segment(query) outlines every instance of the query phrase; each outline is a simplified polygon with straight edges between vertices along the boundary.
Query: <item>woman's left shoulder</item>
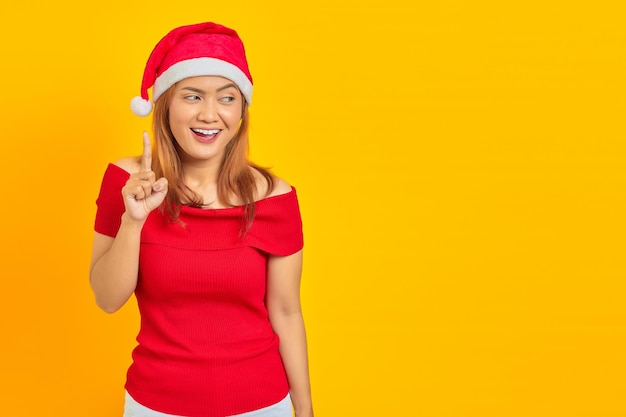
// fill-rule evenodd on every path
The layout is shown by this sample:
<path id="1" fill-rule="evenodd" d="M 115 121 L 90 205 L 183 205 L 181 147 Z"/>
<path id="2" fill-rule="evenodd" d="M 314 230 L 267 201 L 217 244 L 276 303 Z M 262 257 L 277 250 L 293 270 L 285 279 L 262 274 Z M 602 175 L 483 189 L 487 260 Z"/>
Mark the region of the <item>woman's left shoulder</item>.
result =
<path id="1" fill-rule="evenodd" d="M 273 189 L 272 189 L 268 195 L 268 197 L 278 196 L 279 195 L 286 194 L 292 191 L 292 186 L 287 182 L 283 179 L 278 177 L 274 177 Z"/>
<path id="2" fill-rule="evenodd" d="M 292 191 L 292 188 L 290 184 L 282 178 L 272 175 L 271 176 L 272 181 L 270 183 L 265 175 L 256 169 L 254 169 L 253 172 L 256 180 L 257 194 L 261 198 L 265 198 L 272 197 L 288 193 Z"/>

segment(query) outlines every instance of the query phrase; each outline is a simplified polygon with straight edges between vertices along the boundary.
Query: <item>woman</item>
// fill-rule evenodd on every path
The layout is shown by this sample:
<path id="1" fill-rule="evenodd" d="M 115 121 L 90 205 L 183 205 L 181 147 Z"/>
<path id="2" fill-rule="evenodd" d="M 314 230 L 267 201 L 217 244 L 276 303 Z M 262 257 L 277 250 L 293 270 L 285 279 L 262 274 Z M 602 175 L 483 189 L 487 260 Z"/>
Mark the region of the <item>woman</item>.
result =
<path id="1" fill-rule="evenodd" d="M 122 159 L 107 167 L 99 193 L 90 277 L 97 304 L 106 312 L 115 312 L 135 293 L 142 320 L 126 382 L 125 417 L 179 416 L 198 417 L 220 417 L 238 415 L 265 417 L 292 416 L 292 403 L 297 417 L 313 416 L 310 393 L 305 332 L 300 305 L 299 291 L 302 260 L 302 227 L 295 188 L 247 160 L 248 110 L 251 101 L 252 83 L 242 42 L 235 31 L 212 22 L 175 28 L 156 45 L 146 65 L 140 96 L 132 100 L 131 109 L 143 117 L 153 111 L 147 90 L 153 87 L 155 149 L 145 133 L 142 157 Z"/>

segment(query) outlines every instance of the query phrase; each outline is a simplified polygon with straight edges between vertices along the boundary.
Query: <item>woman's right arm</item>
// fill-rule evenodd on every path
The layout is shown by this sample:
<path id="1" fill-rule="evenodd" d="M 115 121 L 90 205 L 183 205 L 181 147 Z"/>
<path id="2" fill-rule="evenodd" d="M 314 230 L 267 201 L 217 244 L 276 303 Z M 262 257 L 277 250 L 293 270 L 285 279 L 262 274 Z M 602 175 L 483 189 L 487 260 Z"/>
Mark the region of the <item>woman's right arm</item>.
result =
<path id="1" fill-rule="evenodd" d="M 94 235 L 90 273 L 90 283 L 95 295 L 95 299 L 98 306 L 107 313 L 113 313 L 123 306 L 135 290 L 138 274 L 140 237 L 142 225 L 128 220 L 124 213 L 118 235 L 114 238 L 98 233 Z"/>
<path id="2" fill-rule="evenodd" d="M 95 232 L 93 244 L 90 272 L 90 283 L 95 295 L 97 305 L 107 313 L 113 313 L 123 306 L 130 297 L 135 289 L 137 283 L 139 264 L 140 236 L 144 224 L 150 212 L 159 206 L 163 201 L 167 192 L 167 182 L 164 177 L 155 182 L 155 175 L 151 168 L 151 151 L 150 138 L 144 132 L 144 148 L 138 172 L 132 174 L 122 189 L 125 211 L 121 219 L 121 225 L 115 238 Z"/>

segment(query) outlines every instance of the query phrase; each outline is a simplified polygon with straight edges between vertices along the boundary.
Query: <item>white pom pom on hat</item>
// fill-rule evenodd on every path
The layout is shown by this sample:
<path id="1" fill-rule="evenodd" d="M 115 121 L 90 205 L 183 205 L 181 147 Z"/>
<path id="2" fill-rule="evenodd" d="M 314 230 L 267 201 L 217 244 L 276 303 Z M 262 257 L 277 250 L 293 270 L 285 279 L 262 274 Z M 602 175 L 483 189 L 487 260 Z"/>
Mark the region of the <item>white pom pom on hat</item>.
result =
<path id="1" fill-rule="evenodd" d="M 152 101 L 146 100 L 139 96 L 137 96 L 131 99 L 130 106 L 133 113 L 138 116 L 143 117 L 147 116 L 151 113 L 153 106 Z"/>
<path id="2" fill-rule="evenodd" d="M 147 62 L 143 76 L 140 97 L 134 97 L 131 101 L 131 109 L 134 114 L 144 117 L 151 113 L 153 105 L 148 96 L 148 89 L 153 87 L 153 99 L 155 103 L 164 92 L 177 82 L 189 77 L 211 75 L 224 77 L 233 81 L 239 88 L 250 106 L 253 86 L 252 78 L 248 68 L 244 46 L 237 33 L 233 30 L 216 23 L 209 22 L 175 28 L 161 39 L 152 52 Z"/>

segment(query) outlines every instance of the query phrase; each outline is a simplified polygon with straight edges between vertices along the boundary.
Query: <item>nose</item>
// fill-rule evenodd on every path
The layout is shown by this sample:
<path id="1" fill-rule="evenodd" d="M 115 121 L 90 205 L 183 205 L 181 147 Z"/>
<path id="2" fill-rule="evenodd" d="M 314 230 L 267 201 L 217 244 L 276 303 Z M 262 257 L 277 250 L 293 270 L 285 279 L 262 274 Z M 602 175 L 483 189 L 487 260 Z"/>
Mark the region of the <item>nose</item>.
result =
<path id="1" fill-rule="evenodd" d="M 210 122 L 214 122 L 218 120 L 217 109 L 217 105 L 211 100 L 206 100 L 203 104 L 198 115 L 198 120 L 209 123 Z"/>

